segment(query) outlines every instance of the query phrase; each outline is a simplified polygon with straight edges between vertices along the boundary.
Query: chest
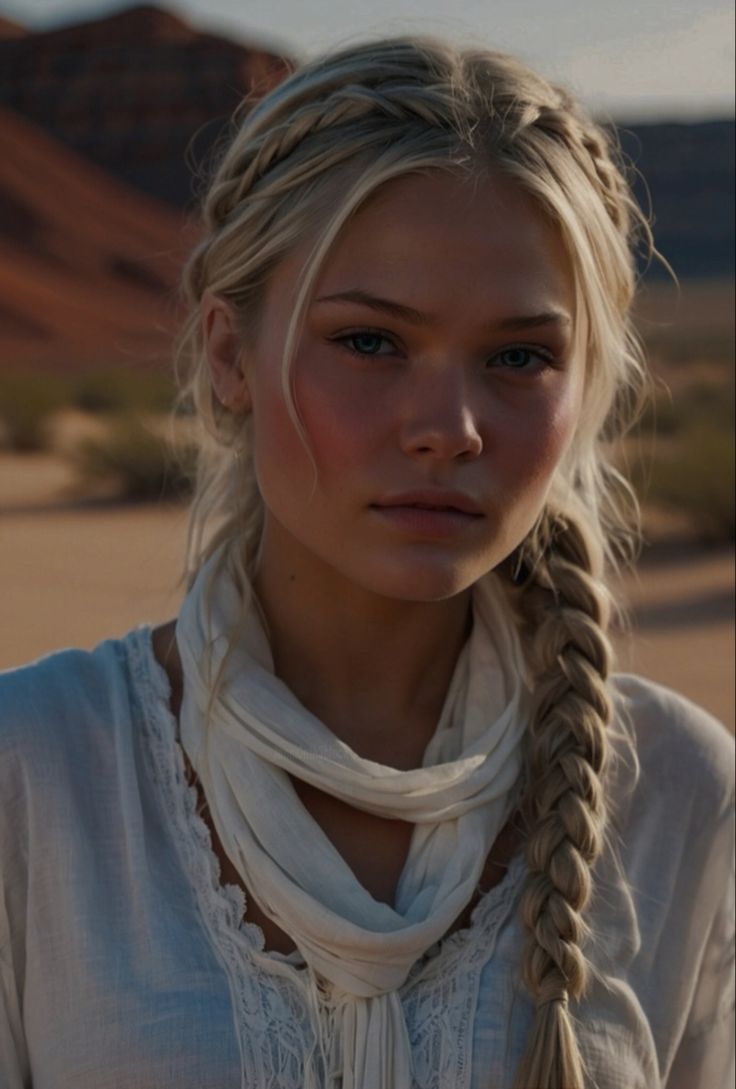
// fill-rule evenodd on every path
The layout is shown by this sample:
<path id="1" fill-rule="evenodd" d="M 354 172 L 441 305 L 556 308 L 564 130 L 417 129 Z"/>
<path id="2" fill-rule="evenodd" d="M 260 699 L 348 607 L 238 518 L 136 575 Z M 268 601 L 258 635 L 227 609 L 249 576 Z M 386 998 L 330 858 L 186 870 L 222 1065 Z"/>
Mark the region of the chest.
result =
<path id="1" fill-rule="evenodd" d="M 339 852 L 363 887 L 378 901 L 392 904 L 410 846 L 413 825 L 407 822 L 382 818 L 355 808 L 305 783 L 294 780 L 294 786 L 305 808 Z M 266 949 L 285 954 L 294 952 L 294 941 L 266 915 L 258 905 L 257 890 L 246 888 L 237 870 L 224 850 L 211 818 L 201 786 L 189 764 L 186 770 L 198 793 L 201 815 L 208 828 L 213 849 L 219 861 L 221 878 L 224 883 L 241 887 L 246 897 L 246 920 L 263 930 Z M 490 851 L 479 884 L 479 892 L 487 892 L 502 880 L 512 857 L 520 848 L 524 839 L 519 814 L 515 812 L 499 834 Z M 477 896 L 459 916 L 450 932 L 467 925 L 476 902 Z"/>

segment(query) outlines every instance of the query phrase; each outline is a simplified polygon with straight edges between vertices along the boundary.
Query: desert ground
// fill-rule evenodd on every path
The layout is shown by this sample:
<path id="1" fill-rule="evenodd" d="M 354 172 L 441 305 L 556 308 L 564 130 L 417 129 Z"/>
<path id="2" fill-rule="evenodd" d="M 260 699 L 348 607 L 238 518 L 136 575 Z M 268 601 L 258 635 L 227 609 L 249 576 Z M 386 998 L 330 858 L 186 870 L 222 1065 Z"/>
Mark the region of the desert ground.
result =
<path id="1" fill-rule="evenodd" d="M 0 668 L 12 668 L 64 646 L 92 647 L 101 639 L 119 635 L 141 623 L 162 621 L 175 615 L 182 591 L 180 579 L 186 530 L 186 509 L 179 505 L 134 505 L 83 502 L 73 498 L 69 466 L 52 455 L 0 454 L 0 564 L 3 585 L 0 633 Z M 630 605 L 631 633 L 616 637 L 619 670 L 644 675 L 672 687 L 711 712 L 734 731 L 734 562 L 731 548 L 703 549 L 673 545 L 652 549 L 616 592 Z"/>

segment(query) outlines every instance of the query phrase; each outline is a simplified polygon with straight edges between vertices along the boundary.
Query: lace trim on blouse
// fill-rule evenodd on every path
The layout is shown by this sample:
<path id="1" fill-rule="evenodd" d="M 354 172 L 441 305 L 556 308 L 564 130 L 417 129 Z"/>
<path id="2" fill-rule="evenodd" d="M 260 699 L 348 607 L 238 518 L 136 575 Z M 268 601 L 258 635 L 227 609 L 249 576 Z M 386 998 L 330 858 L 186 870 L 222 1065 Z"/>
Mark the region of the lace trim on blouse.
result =
<path id="1" fill-rule="evenodd" d="M 134 630 L 126 644 L 130 672 L 144 728 L 149 769 L 194 892 L 200 915 L 230 984 L 242 1064 L 242 1084 L 261 1089 L 301 1089 L 304 1058 L 317 1046 L 309 1018 L 304 963 L 298 952 L 286 955 L 266 950 L 262 928 L 245 920 L 246 898 L 241 887 L 223 882 L 207 825 L 198 814 L 196 788 L 188 783 L 175 719 L 170 710 L 169 680 L 153 654 L 150 627 Z M 493 954 L 499 930 L 518 897 L 525 866 L 523 854 L 515 854 L 502 881 L 480 897 L 467 927 L 456 931 L 431 947 L 412 969 L 400 992 L 413 1053 L 414 1089 L 469 1089 L 471 1073 L 473 1027 L 481 972 Z"/>

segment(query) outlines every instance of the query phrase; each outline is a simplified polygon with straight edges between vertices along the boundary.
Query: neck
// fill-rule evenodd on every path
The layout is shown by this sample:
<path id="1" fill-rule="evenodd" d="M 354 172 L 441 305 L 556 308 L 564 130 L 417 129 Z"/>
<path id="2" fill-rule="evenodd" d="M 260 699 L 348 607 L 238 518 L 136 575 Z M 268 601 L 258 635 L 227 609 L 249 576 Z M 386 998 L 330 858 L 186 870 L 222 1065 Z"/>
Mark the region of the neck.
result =
<path id="1" fill-rule="evenodd" d="M 340 580 L 332 568 L 315 571 L 313 561 L 303 567 L 292 553 L 287 569 L 265 549 L 253 583 L 266 618 L 277 675 L 287 684 L 304 706 L 323 721 L 342 740 L 363 757 L 396 767 L 418 766 L 428 742 L 434 732 L 460 650 L 467 637 L 470 612 L 470 590 L 442 601 L 420 602 L 391 599 L 371 593 L 348 580 Z"/>

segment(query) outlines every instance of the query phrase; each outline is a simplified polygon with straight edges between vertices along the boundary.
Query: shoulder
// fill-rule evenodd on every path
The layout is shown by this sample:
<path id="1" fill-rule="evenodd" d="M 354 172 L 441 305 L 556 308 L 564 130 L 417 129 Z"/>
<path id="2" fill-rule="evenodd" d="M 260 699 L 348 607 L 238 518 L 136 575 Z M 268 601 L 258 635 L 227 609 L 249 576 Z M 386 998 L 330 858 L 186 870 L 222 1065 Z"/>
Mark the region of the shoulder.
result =
<path id="1" fill-rule="evenodd" d="M 734 738 L 723 724 L 702 708 L 669 688 L 635 675 L 621 674 L 614 677 L 613 684 L 616 717 L 614 727 L 629 739 L 638 763 L 637 776 L 640 791 L 645 791 L 653 805 L 658 797 L 689 809 L 693 820 L 712 820 L 727 812 L 734 802 L 735 784 L 734 761 Z"/>
<path id="2" fill-rule="evenodd" d="M 719 778 L 724 770 L 734 771 L 729 766 L 734 752 L 734 738 L 722 723 L 703 708 L 671 689 L 639 676 L 619 673 L 613 680 L 616 707 L 619 714 L 625 716 L 634 727 L 640 754 L 649 755 L 668 764 L 692 759 L 697 770 L 706 776 L 713 775 Z M 726 782 L 734 782 L 732 774 Z"/>
<path id="3" fill-rule="evenodd" d="M 71 749 L 88 741 L 90 728 L 97 730 L 108 728 L 129 708 L 132 688 L 130 661 L 145 632 L 138 630 L 121 639 L 106 640 L 93 650 L 65 649 L 46 656 L 33 663 L 0 673 L 0 759 L 21 755 L 27 757 L 43 751 L 47 759 L 57 755 L 60 748 Z"/>

